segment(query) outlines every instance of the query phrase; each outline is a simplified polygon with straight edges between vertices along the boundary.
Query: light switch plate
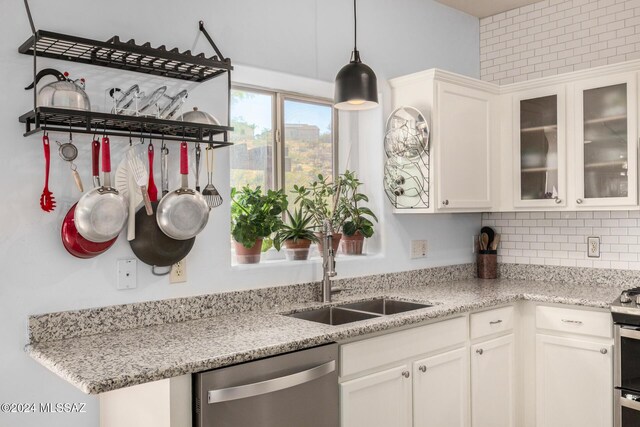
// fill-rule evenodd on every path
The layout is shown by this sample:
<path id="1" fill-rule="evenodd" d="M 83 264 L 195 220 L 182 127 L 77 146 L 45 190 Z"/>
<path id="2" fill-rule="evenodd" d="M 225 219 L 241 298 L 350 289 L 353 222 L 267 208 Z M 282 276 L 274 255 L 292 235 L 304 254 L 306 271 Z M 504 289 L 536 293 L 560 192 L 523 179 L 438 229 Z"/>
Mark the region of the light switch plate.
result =
<path id="1" fill-rule="evenodd" d="M 419 258 L 423 258 L 427 257 L 428 247 L 427 240 L 411 240 L 411 248 L 410 257 L 413 259 Z"/>
<path id="2" fill-rule="evenodd" d="M 117 261 L 117 290 L 135 289 L 137 286 L 137 276 L 136 278 L 137 263 L 135 259 L 123 259 Z"/>
<path id="3" fill-rule="evenodd" d="M 600 256 L 600 237 L 588 237 L 587 240 L 587 253 L 588 257 L 593 258 L 599 258 Z"/>

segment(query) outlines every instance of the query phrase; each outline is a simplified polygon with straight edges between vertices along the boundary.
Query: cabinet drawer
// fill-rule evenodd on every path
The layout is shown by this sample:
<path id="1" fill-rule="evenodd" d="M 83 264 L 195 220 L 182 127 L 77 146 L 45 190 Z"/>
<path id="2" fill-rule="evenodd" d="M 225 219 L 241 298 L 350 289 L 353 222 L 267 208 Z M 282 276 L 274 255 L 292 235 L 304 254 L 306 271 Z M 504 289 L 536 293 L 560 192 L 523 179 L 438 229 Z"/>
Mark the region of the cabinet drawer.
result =
<path id="1" fill-rule="evenodd" d="M 462 344 L 466 341 L 468 333 L 465 318 L 461 317 L 424 326 L 397 332 L 343 345 L 340 348 L 341 359 L 340 368 L 340 376 L 346 376 L 434 351 L 458 344 Z"/>
<path id="2" fill-rule="evenodd" d="M 514 308 L 512 305 L 511 306 L 501 308 L 470 314 L 471 339 L 474 339 L 498 333 L 512 330 L 514 321 Z"/>
<path id="3" fill-rule="evenodd" d="M 612 338 L 612 331 L 611 316 L 609 312 L 601 312 L 558 307 L 536 306 L 536 327 L 540 329 L 546 329 L 577 334 L 597 336 L 607 338 Z"/>

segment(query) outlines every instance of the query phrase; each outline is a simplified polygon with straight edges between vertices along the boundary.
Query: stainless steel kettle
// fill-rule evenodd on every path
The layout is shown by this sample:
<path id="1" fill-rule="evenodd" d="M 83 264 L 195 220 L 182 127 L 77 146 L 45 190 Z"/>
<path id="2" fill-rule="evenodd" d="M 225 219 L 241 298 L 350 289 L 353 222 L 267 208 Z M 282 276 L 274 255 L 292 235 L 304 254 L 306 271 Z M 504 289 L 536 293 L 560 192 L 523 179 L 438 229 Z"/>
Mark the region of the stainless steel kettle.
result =
<path id="1" fill-rule="evenodd" d="M 54 76 L 57 80 L 42 87 L 38 94 L 38 106 L 43 106 L 70 109 L 89 111 L 91 110 L 90 101 L 84 89 L 85 85 L 84 79 L 70 80 L 66 71 L 64 74 L 54 69 L 48 68 L 40 71 L 36 76 L 35 82 L 24 89 L 29 91 L 44 77 L 50 75 Z"/>

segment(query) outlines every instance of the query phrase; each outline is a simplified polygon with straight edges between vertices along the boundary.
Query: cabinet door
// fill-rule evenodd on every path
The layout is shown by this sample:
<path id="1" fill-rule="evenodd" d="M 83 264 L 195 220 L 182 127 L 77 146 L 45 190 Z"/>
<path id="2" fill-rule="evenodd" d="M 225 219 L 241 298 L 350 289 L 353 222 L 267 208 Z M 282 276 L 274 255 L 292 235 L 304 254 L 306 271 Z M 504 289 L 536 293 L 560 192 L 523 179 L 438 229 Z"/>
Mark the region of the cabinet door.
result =
<path id="1" fill-rule="evenodd" d="M 471 399 L 472 427 L 515 427 L 515 385 L 514 335 L 509 335 L 477 344 L 471 347 Z"/>
<path id="2" fill-rule="evenodd" d="M 414 427 L 465 427 L 469 425 L 469 385 L 468 348 L 462 348 L 414 362 L 413 367 L 413 401 Z"/>
<path id="3" fill-rule="evenodd" d="M 341 425 L 351 427 L 387 427 L 391 426 L 410 427 L 412 423 L 411 403 L 411 373 L 408 365 L 403 365 L 387 370 L 371 374 L 360 378 L 345 382 L 340 385 L 341 399 Z"/>
<path id="4" fill-rule="evenodd" d="M 517 94 L 514 98 L 514 168 L 514 207 L 564 207 L 566 203 L 566 162 L 565 87 L 560 86 Z"/>
<path id="5" fill-rule="evenodd" d="M 434 111 L 434 136 L 437 161 L 435 168 L 437 188 L 438 188 L 436 206 L 439 210 L 472 209 L 484 209 L 491 208 L 490 184 L 490 145 L 492 127 L 491 120 L 492 95 L 481 91 L 442 82 L 438 82 L 436 104 Z"/>
<path id="6" fill-rule="evenodd" d="M 593 342 L 538 334 L 536 338 L 536 425 L 540 427 L 611 427 L 613 418 L 612 397 L 613 388 L 612 355 L 612 346 Z"/>
<path id="7" fill-rule="evenodd" d="M 576 150 L 576 198 L 575 203 L 577 207 L 637 205 L 637 102 L 635 73 L 598 79 L 577 83 L 575 87 L 575 103 L 576 117 L 574 126 Z"/>

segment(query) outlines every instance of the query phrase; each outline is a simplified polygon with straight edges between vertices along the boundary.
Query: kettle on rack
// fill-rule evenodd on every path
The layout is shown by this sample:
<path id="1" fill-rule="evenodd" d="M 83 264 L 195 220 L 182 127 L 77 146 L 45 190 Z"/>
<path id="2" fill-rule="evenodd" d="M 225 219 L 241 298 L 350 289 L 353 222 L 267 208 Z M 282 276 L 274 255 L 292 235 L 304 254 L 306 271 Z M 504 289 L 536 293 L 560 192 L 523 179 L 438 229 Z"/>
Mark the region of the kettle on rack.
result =
<path id="1" fill-rule="evenodd" d="M 57 80 L 42 87 L 38 94 L 38 106 L 42 106 L 69 109 L 91 111 L 90 101 L 85 91 L 85 82 L 84 78 L 71 80 L 67 72 L 63 73 L 51 68 L 46 68 L 36 74 L 35 82 L 31 83 L 25 90 L 33 89 L 35 84 L 39 83 L 42 78 L 49 75 L 56 77 Z"/>

